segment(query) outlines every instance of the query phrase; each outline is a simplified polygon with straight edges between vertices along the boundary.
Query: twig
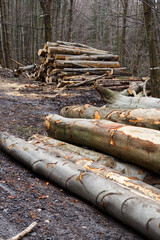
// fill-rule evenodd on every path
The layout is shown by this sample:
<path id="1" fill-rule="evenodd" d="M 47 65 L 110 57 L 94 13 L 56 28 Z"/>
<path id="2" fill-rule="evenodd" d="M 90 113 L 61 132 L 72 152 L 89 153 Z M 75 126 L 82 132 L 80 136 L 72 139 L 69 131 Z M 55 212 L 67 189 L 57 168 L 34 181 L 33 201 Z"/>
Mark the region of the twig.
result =
<path id="1" fill-rule="evenodd" d="M 10 60 L 12 61 L 19 65 L 23 67 L 24 65 L 17 61 L 13 59 Z"/>
<path id="2" fill-rule="evenodd" d="M 81 82 L 76 84 L 72 84 L 66 87 L 69 87 L 67 88 L 74 87 L 78 87 L 90 82 L 95 81 L 101 78 L 103 78 L 103 77 L 108 75 L 108 73 L 106 73 L 104 74 L 99 76 L 88 80 L 85 80 Z"/>
<path id="3" fill-rule="evenodd" d="M 147 96 L 146 89 L 147 82 L 151 79 L 148 77 L 145 81 L 143 85 L 143 95 L 146 96 Z"/>
<path id="4" fill-rule="evenodd" d="M 7 239 L 10 240 L 18 240 L 22 238 L 27 234 L 33 230 L 33 229 L 37 224 L 37 222 L 34 222 L 31 224 L 24 230 L 15 236 L 11 238 Z"/>
<path id="5" fill-rule="evenodd" d="M 59 90 L 53 97 L 54 99 L 59 95 L 65 90 L 67 86 L 65 86 Z"/>

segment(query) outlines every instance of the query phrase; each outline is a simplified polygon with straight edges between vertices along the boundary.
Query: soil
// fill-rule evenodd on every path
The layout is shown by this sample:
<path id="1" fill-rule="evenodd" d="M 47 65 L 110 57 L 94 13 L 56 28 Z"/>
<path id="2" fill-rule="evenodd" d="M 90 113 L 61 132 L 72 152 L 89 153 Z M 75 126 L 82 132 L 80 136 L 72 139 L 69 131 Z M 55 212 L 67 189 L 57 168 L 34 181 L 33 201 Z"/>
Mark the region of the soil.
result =
<path id="1" fill-rule="evenodd" d="M 7 239 L 17 234 L 28 226 L 35 220 L 39 224 L 33 229 L 34 230 L 22 239 L 27 240 L 72 240 L 76 239 L 81 240 L 105 240 L 144 240 L 145 238 L 135 231 L 115 220 L 91 204 L 65 190 L 53 183 L 49 182 L 34 173 L 4 153 L 0 149 L 0 239 Z M 11 77 L 6 71 L 0 69 L 0 130 L 8 132 L 16 136 L 27 139 L 35 133 L 46 135 L 44 127 L 44 119 L 47 114 L 58 113 L 61 108 L 68 105 L 79 104 L 84 104 L 88 103 L 93 105 L 102 106 L 104 103 L 96 92 L 93 87 L 84 87 L 72 90 L 66 90 L 60 95 L 55 98 L 56 91 L 55 86 L 37 82 L 27 79 L 23 79 Z"/>

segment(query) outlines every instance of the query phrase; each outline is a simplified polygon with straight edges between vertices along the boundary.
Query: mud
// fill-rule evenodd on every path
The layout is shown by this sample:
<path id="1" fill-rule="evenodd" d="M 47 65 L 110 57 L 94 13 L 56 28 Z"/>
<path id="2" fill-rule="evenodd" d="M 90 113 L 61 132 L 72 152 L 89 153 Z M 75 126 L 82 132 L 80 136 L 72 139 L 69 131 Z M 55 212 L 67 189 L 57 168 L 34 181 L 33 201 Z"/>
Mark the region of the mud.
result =
<path id="1" fill-rule="evenodd" d="M 142 240 L 146 239 L 138 233 L 122 224 L 118 221 L 103 213 L 102 211 L 91 204 L 50 182 L 46 182 L 42 177 L 36 175 L 24 166 L 9 157 L 0 150 L 0 238 L 5 239 L 12 237 L 24 229 L 34 221 L 39 222 L 33 231 L 23 238 L 25 240 L 72 240 L 76 239 L 81 240 L 105 240 Z M 90 104 L 101 107 L 104 103 L 94 89 L 86 87 L 73 90 L 64 90 L 61 95 L 55 98 L 54 97 L 57 92 L 54 85 L 47 86 L 43 83 L 35 82 L 31 80 L 14 78 L 0 73 L 0 129 L 8 132 L 22 138 L 27 139 L 33 134 L 38 133 L 46 135 L 44 128 L 44 118 L 49 114 L 58 113 L 62 107 L 75 104 Z"/>

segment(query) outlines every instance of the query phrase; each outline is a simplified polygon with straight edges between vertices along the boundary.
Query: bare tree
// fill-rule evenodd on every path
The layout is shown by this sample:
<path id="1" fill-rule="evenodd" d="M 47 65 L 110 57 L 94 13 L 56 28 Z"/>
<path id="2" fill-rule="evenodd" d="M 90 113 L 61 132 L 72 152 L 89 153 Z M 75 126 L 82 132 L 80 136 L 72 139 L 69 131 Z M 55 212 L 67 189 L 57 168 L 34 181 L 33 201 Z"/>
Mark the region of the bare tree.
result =
<path id="1" fill-rule="evenodd" d="M 160 69 L 158 57 L 157 52 L 158 47 L 157 45 L 155 29 L 155 10 L 156 2 L 152 0 L 145 0 L 144 2 L 143 0 L 144 15 L 146 30 L 148 43 L 149 49 L 150 67 L 151 88 L 152 96 L 156 97 L 160 97 Z"/>
<path id="2" fill-rule="evenodd" d="M 50 12 L 51 8 L 51 4 L 52 0 L 39 0 L 40 2 L 41 7 L 43 11 L 43 15 L 42 17 L 44 18 L 45 28 L 45 42 L 50 41 L 52 41 L 52 33 L 51 18 Z"/>

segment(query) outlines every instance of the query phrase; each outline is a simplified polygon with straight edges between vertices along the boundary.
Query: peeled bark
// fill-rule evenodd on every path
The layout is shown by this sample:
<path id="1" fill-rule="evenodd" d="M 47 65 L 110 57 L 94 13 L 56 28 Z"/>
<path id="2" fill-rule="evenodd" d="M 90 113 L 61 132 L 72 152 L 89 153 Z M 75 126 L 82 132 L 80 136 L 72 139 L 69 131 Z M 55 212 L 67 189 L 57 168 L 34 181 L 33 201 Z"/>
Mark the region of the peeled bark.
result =
<path id="1" fill-rule="evenodd" d="M 160 109 L 160 99 L 147 97 L 131 97 L 123 96 L 122 94 L 118 93 L 115 92 L 103 87 L 98 85 L 99 84 L 95 84 L 95 89 L 98 91 L 102 98 L 104 100 L 107 102 L 106 107 L 118 109 L 127 108 L 127 109 L 140 108 L 155 108 Z"/>
<path id="2" fill-rule="evenodd" d="M 75 119 L 65 118 L 61 116 L 52 114 L 54 115 L 47 116 L 45 122 L 46 130 L 49 136 L 53 137 L 53 138 L 72 143 L 90 147 L 102 152 L 106 153 L 125 161 L 131 162 L 140 166 L 144 167 L 157 173 L 160 173 L 160 132 L 156 130 L 148 129 L 139 127 L 129 126 L 112 122 L 105 120 L 79 119 Z"/>
<path id="3" fill-rule="evenodd" d="M 102 68 L 119 68 L 120 66 L 118 62 L 104 61 L 85 61 L 81 60 L 69 61 L 65 60 L 67 61 L 56 60 L 54 63 L 54 67 L 63 68 L 78 66 L 81 67 L 85 67 Z"/>
<path id="4" fill-rule="evenodd" d="M 68 161 L 63 161 L 63 159 L 50 155 L 22 140 L 1 132 L 0 135 L 0 147 L 10 155 L 30 168 L 35 172 L 41 175 L 80 196 L 101 208 L 106 212 L 145 235 L 149 239 L 159 240 L 160 236 L 159 226 L 160 218 L 160 212 L 159 214 L 160 205 L 158 201 L 153 200 L 149 197 L 147 198 L 137 192 L 132 190 L 126 186 L 125 188 L 120 184 L 108 179 L 103 178 L 98 175 L 72 163 Z"/>
<path id="5" fill-rule="evenodd" d="M 68 106 L 63 108 L 60 113 L 63 117 L 74 118 L 98 119 L 104 119 L 120 123 L 123 123 L 129 125 L 133 125 L 138 126 L 160 130 L 160 109 L 135 109 L 131 110 L 121 109 L 111 109 L 104 106 L 105 107 L 96 107 L 86 104 L 87 105 L 79 106 Z"/>

